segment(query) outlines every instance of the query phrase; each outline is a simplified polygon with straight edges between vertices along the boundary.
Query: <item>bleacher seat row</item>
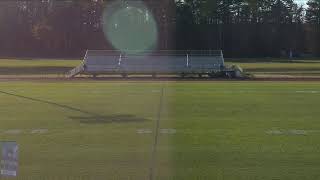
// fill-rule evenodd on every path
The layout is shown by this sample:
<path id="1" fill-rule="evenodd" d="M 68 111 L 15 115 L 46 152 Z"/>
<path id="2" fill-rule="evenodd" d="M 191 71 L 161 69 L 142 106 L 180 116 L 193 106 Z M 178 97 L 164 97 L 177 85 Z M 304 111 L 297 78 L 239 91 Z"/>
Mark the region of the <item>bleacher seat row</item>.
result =
<path id="1" fill-rule="evenodd" d="M 81 65 L 69 72 L 68 77 L 73 77 L 79 74 L 87 74 L 95 76 L 101 74 L 120 74 L 124 75 L 133 74 L 183 74 L 181 73 L 190 74 L 206 74 L 221 71 L 224 67 L 224 61 L 223 56 L 221 51 L 214 51 L 217 53 L 205 55 L 188 53 L 184 54 L 180 54 L 174 55 L 164 52 L 156 54 L 126 54 L 119 52 L 114 51 L 94 50 L 88 50 Z"/>

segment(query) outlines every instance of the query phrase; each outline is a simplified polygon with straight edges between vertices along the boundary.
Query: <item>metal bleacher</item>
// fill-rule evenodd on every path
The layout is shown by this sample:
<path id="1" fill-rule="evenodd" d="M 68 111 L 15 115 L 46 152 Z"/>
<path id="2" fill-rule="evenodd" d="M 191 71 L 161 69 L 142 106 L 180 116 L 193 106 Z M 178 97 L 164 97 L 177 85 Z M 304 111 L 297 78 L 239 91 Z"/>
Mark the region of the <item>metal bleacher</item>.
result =
<path id="1" fill-rule="evenodd" d="M 96 76 L 102 74 L 119 74 L 125 76 L 131 74 L 150 74 L 154 75 L 159 74 L 207 74 L 222 71 L 224 64 L 224 60 L 222 52 L 223 51 L 161 51 L 149 53 L 124 53 L 119 51 L 97 50 L 87 50 L 87 51 L 82 64 L 70 71 L 67 75 L 68 78 L 74 77 L 79 74 L 84 74 Z"/>

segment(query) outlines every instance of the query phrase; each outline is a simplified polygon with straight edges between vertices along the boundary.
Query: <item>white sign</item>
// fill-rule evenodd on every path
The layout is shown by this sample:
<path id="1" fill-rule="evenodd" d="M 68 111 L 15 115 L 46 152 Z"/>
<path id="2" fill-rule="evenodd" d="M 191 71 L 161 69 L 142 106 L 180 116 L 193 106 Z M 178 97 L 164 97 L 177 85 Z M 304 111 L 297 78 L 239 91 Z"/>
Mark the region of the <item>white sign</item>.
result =
<path id="1" fill-rule="evenodd" d="M 3 177 L 17 176 L 18 162 L 18 146 L 16 142 L 2 142 L 1 145 L 1 154 L 0 169 L 0 176 Z"/>

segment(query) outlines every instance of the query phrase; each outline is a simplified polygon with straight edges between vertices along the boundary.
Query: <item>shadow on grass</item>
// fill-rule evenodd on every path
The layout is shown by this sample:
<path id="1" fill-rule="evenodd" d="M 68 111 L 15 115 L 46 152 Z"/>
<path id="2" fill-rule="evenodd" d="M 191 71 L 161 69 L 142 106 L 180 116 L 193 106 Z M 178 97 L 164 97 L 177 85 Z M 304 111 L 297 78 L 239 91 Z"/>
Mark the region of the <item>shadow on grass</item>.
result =
<path id="1" fill-rule="evenodd" d="M 0 91 L 1 94 L 3 94 L 31 101 L 37 102 L 54 106 L 64 109 L 77 112 L 88 115 L 87 117 L 83 116 L 70 116 L 69 118 L 73 120 L 77 120 L 81 123 L 93 124 L 104 123 L 112 123 L 141 122 L 145 121 L 148 119 L 141 118 L 131 115 L 116 115 L 106 116 L 96 113 L 85 110 L 78 108 L 50 101 L 41 99 L 24 96 L 16 94 L 10 92 Z"/>
<path id="2" fill-rule="evenodd" d="M 70 119 L 79 121 L 80 123 L 89 124 L 95 124 L 114 123 L 131 123 L 142 122 L 147 121 L 147 119 L 138 117 L 131 115 L 112 115 L 108 116 L 92 116 L 88 117 L 76 116 L 71 116 L 69 117 Z"/>

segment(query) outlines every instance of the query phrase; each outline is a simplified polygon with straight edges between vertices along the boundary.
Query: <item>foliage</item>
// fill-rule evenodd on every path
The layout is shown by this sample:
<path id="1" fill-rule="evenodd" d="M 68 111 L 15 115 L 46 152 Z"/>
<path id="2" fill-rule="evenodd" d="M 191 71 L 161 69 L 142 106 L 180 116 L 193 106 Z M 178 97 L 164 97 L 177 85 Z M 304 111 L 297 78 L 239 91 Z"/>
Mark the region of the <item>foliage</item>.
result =
<path id="1" fill-rule="evenodd" d="M 297 4 L 294 0 L 175 0 L 169 0 L 162 2 L 149 0 L 145 2 L 155 17 L 159 30 L 157 49 L 221 49 L 225 51 L 226 56 L 280 56 L 282 51 L 294 50 L 296 54 L 306 53 L 319 54 L 320 50 L 319 42 L 314 40 L 318 38 L 319 12 L 319 0 L 309 0 L 307 8 Z M 101 17 L 106 5 L 114 2 L 110 0 L 73 0 L 63 1 L 53 0 L 41 1 L 13 0 L 13 1 L 0 1 L 0 56 L 35 56 L 39 57 L 50 56 L 57 56 L 64 57 L 68 56 L 77 57 L 82 57 L 86 49 L 110 49 L 114 48 L 105 36 L 102 30 L 103 21 Z"/>

